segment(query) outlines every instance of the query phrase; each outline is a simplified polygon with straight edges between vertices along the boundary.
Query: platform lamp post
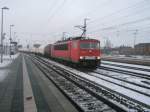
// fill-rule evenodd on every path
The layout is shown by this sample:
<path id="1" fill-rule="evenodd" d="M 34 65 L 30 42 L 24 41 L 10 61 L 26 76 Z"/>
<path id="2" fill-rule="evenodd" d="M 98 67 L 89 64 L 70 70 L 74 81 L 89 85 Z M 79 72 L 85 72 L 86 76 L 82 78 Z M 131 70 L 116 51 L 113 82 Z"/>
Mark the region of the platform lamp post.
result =
<path id="1" fill-rule="evenodd" d="M 4 8 L 0 8 L 2 9 L 1 22 L 1 64 L 3 61 L 3 41 L 4 37 L 3 30 L 3 12 L 4 10 L 8 10 L 10 9 L 6 7 L 2 7 Z"/>
<path id="2" fill-rule="evenodd" d="M 10 58 L 11 56 L 11 41 L 12 43 L 11 31 L 12 27 L 14 27 L 13 23 L 11 26 L 10 24 Z"/>

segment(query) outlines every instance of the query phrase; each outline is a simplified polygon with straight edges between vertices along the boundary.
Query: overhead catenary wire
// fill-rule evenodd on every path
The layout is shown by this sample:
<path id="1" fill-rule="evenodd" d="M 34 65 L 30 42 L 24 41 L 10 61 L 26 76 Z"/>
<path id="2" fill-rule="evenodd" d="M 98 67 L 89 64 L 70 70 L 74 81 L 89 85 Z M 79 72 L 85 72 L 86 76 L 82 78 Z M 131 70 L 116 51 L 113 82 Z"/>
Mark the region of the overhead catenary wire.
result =
<path id="1" fill-rule="evenodd" d="M 92 21 L 88 23 L 91 24 L 92 24 L 100 20 L 101 20 L 101 21 L 109 18 L 115 15 L 122 13 L 122 12 L 127 10 L 130 9 L 137 8 L 137 6 L 141 6 L 141 4 L 147 2 L 144 0 L 141 1 L 136 3 L 125 8 L 120 9 L 109 14 L 102 17 L 98 18 L 94 20 L 90 20 Z"/>
<path id="2" fill-rule="evenodd" d="M 141 6 L 142 3 L 146 1 L 145 0 L 141 0 L 143 1 L 138 2 L 133 5 L 128 6 L 128 7 L 122 9 L 118 9 L 120 10 L 114 12 L 109 15 L 107 15 L 103 17 L 101 18 L 105 20 L 106 20 L 106 18 L 110 17 L 119 13 L 120 13 L 125 10 L 135 8 L 138 6 Z M 91 21 L 93 21 L 88 23 L 90 24 L 94 21 L 97 22 L 96 24 L 100 23 L 96 21 L 92 19 Z M 89 13 L 88 11 L 87 15 Z M 67 26 L 62 26 L 65 27 Z M 107 4 L 106 3 L 106 5 L 107 5 Z M 95 9 L 96 9 L 96 8 L 95 7 Z M 83 16 L 84 16 L 84 15 L 83 14 Z M 85 15 L 85 17 L 86 17 L 86 16 Z M 100 19 L 100 21 L 101 21 L 101 20 Z M 93 23 L 93 25 L 94 25 L 94 24 Z M 61 27 L 61 29 L 62 29 L 62 28 Z"/>
<path id="3" fill-rule="evenodd" d="M 120 20 L 122 22 L 125 18 L 126 20 L 129 19 L 133 19 L 131 18 L 135 17 L 135 14 L 137 16 L 144 12 L 150 13 L 149 12 L 150 6 L 147 7 L 141 10 L 136 11 L 133 13 L 128 14 L 130 13 L 127 14 L 127 15 L 116 18 L 108 20 L 110 21 L 108 22 L 107 20 L 102 22 L 101 21 L 100 25 L 98 21 L 97 26 L 101 25 L 102 26 L 104 24 L 109 24 L 113 23 L 113 25 L 116 21 L 118 23 Z M 90 29 L 92 28 L 91 26 Z M 93 25 L 93 27 L 94 27 L 94 26 Z"/>
<path id="4" fill-rule="evenodd" d="M 106 1 L 101 3 L 96 7 L 83 15 L 83 14 L 78 17 L 75 17 L 73 21 L 69 21 L 74 23 L 77 22 L 80 18 L 84 17 L 84 18 L 89 16 L 91 14 L 95 13 L 98 7 L 102 7 L 104 7 L 111 3 L 110 0 Z M 60 28 L 61 29 L 63 28 L 66 27 L 65 25 Z"/>
<path id="5" fill-rule="evenodd" d="M 124 26 L 133 24 L 141 22 L 150 20 L 150 17 L 146 17 L 144 18 L 132 21 L 125 22 L 120 24 L 118 24 L 106 27 L 97 28 L 96 30 L 92 31 L 89 32 L 93 33 L 99 31 L 113 30 Z"/>
<path id="6" fill-rule="evenodd" d="M 51 20 L 52 22 L 52 20 L 56 14 L 61 10 L 59 9 L 62 9 L 67 1 L 68 0 L 63 0 L 55 10 L 48 19 L 49 24 Z"/>
<path id="7" fill-rule="evenodd" d="M 112 15 L 113 16 L 119 14 L 124 11 L 128 9 L 138 8 L 139 7 L 144 7 L 140 5 L 143 3 L 145 3 L 145 0 L 142 0 L 142 1 L 135 3 L 135 4 L 128 7 L 122 9 L 114 12 L 115 13 L 112 13 L 109 15 L 104 16 L 103 19 L 105 20 L 106 17 L 110 17 L 110 19 Z M 99 23 L 98 21 L 97 25 Z M 126 17 L 128 16 L 127 14 Z M 90 21 L 89 24 L 91 23 Z M 136 14 L 137 14 L 137 13 L 136 12 Z M 93 21 L 92 20 L 92 22 L 93 22 Z"/>
<path id="8" fill-rule="evenodd" d="M 135 24 L 137 25 L 142 22 L 144 23 L 146 22 L 143 22 L 148 20 L 135 21 L 140 19 L 135 18 L 137 19 L 133 21 L 132 19 L 133 19 L 132 17 L 139 14 L 143 11 L 147 9 L 148 8 L 144 6 L 146 6 L 149 5 L 144 3 L 146 3 L 145 0 L 143 0 L 141 1 L 139 3 L 139 1 L 127 7 L 121 9 L 117 11 L 113 11 L 115 12 L 104 16 L 99 20 L 98 21 L 94 18 L 90 18 L 90 21 L 88 23 L 88 29 L 89 29 L 87 33 L 99 33 L 107 31 L 109 32 L 110 31 L 115 31 L 115 33 L 118 29 L 119 33 L 121 33 L 122 28 L 134 25 Z M 53 8 L 49 8 L 52 9 L 48 18 L 47 25 L 48 23 L 49 27 L 51 27 L 50 25 L 52 21 L 55 21 L 55 19 L 54 19 L 56 16 L 57 15 L 61 12 L 63 11 L 61 9 L 65 6 L 66 0 L 64 0 L 62 1 L 56 4 L 58 5 Z M 66 27 L 68 26 L 62 26 L 64 27 L 59 30 L 62 30 L 62 31 L 59 32 L 61 32 L 65 29 L 65 31 L 69 32 L 70 29 L 66 30 L 67 29 Z M 107 23 L 105 26 L 97 26 L 101 23 L 104 24 L 104 22 Z M 114 20 L 113 23 L 111 24 L 106 20 L 110 20 L 110 22 L 112 22 L 111 18 L 112 19 Z M 130 11 L 133 10 L 135 11 L 132 13 L 127 13 L 127 11 Z M 91 25 L 96 25 L 92 28 L 91 29 Z M 58 30 L 55 30 L 54 33 L 57 33 L 58 31 Z M 90 14 L 90 12 L 88 12 L 84 15 L 89 14 Z M 49 35 L 54 35 L 50 33 L 49 33 Z M 125 20 L 123 19 L 120 18 L 125 18 Z M 70 28 L 73 28 L 71 25 Z M 116 22 L 115 24 L 114 22 L 115 20 Z M 96 9 L 97 8 L 93 9 L 96 10 Z M 131 19 L 130 17 L 131 14 Z M 77 33 L 79 32 L 78 30 Z M 95 11 L 94 13 L 96 13 Z M 58 7 L 59 6 L 61 7 Z M 106 19 L 107 18 L 109 19 Z"/>
<path id="9" fill-rule="evenodd" d="M 44 24 L 40 25 L 44 28 L 48 28 L 46 27 L 50 26 L 50 24 L 55 15 L 61 10 L 59 9 L 62 9 L 67 1 L 68 0 L 54 0 L 50 6 L 51 7 L 47 10 L 49 10 L 48 13 L 49 13 L 47 19 Z M 59 1 L 59 2 L 58 3 L 58 1 Z"/>

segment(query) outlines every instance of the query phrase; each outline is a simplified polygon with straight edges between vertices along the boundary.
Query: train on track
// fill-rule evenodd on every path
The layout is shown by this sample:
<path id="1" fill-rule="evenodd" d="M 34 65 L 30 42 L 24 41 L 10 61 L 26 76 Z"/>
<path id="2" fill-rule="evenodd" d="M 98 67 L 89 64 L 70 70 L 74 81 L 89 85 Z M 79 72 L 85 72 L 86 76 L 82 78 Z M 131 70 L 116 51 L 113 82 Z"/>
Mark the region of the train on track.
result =
<path id="1" fill-rule="evenodd" d="M 95 39 L 86 38 L 82 37 L 76 37 L 72 38 L 69 38 L 64 40 L 58 41 L 57 42 L 53 44 L 49 44 L 43 48 L 37 51 L 36 50 L 36 54 L 41 54 L 52 59 L 58 60 L 67 63 L 81 66 L 88 67 L 95 67 L 100 65 L 101 61 L 100 41 Z"/>
<path id="2" fill-rule="evenodd" d="M 100 65 L 101 59 L 100 45 L 100 41 L 99 40 L 86 38 L 80 37 L 76 37 L 74 38 L 68 38 L 67 40 L 57 41 L 56 43 L 47 45 L 44 49 L 44 55 L 46 56 L 60 60 L 66 61 L 72 63 L 85 66 L 90 66 L 97 67 L 95 66 Z"/>

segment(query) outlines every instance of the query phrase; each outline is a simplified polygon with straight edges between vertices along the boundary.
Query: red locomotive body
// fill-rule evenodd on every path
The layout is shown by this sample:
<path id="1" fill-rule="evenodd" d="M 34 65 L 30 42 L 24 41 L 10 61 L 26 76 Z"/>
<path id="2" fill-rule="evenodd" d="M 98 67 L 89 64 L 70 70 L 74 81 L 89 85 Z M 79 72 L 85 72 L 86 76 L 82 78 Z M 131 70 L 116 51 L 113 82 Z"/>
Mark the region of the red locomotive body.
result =
<path id="1" fill-rule="evenodd" d="M 84 39 L 77 37 L 79 38 L 75 38 L 62 41 L 56 42 L 56 43 L 52 45 L 48 45 L 50 46 L 48 47 L 50 51 L 49 56 L 53 58 L 64 60 L 70 62 L 75 63 L 86 66 L 94 66 L 92 67 L 99 65 L 101 60 L 100 57 L 100 42 L 98 40 L 94 39 Z"/>

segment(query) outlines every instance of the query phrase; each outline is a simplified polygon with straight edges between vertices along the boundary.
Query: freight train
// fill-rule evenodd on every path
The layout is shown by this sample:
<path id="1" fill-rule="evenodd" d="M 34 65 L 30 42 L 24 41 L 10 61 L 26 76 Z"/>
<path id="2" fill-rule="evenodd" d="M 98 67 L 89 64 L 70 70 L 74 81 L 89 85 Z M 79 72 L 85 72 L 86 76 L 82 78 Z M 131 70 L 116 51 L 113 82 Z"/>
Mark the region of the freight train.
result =
<path id="1" fill-rule="evenodd" d="M 100 41 L 99 40 L 86 38 L 80 37 L 76 37 L 74 38 L 69 38 L 65 40 L 57 41 L 56 43 L 47 45 L 44 49 L 44 55 L 51 58 L 64 61 L 70 63 L 77 65 L 86 66 L 95 67 L 99 65 L 100 65 L 101 61 L 100 43 Z"/>

